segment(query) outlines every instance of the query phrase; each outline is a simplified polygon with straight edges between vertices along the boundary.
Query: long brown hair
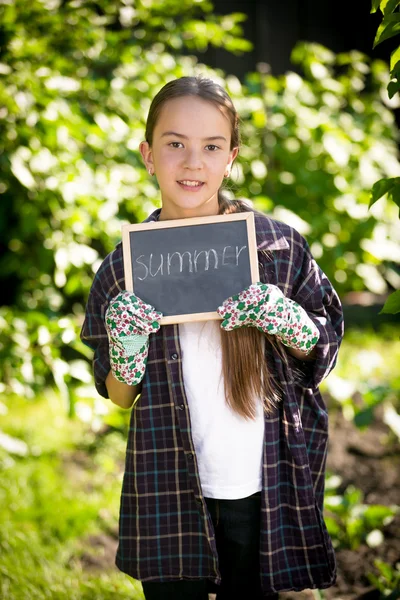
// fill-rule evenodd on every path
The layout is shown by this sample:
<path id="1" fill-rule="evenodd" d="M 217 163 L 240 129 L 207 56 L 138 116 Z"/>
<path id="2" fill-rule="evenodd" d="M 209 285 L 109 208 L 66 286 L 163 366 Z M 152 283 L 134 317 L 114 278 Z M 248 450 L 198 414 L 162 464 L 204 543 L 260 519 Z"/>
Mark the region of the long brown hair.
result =
<path id="1" fill-rule="evenodd" d="M 263 398 L 264 410 L 270 415 L 279 400 L 278 389 L 274 386 L 266 358 L 266 351 L 265 344 L 273 345 L 280 352 L 280 346 L 273 337 L 264 334 L 252 327 L 244 327 L 227 332 L 221 329 L 222 358 L 225 392 L 227 403 L 235 412 L 248 419 L 254 419 L 256 414 L 255 398 Z M 150 107 L 146 124 L 145 139 L 151 147 L 153 139 L 153 132 L 163 106 L 169 100 L 180 97 L 189 96 L 195 96 L 210 102 L 220 110 L 229 120 L 231 127 L 231 150 L 240 145 L 239 121 L 238 114 L 229 95 L 220 85 L 210 79 L 202 77 L 181 77 L 166 84 L 155 96 Z M 224 214 L 251 210 L 244 201 L 227 199 L 221 188 L 218 193 L 219 210 L 220 214 Z"/>

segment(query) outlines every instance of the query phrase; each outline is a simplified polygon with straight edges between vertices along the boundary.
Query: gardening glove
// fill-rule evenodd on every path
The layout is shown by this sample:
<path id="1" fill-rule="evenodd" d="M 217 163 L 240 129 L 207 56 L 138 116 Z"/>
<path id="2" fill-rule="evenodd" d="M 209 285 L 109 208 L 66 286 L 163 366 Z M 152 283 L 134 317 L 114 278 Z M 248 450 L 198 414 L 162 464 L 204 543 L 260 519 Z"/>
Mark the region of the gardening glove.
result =
<path id="1" fill-rule="evenodd" d="M 111 300 L 105 315 L 105 325 L 109 340 L 109 354 L 112 373 L 117 380 L 132 386 L 140 383 L 144 375 L 147 362 L 149 343 L 149 334 L 159 331 L 162 314 L 130 292 L 124 290 Z"/>
<path id="2" fill-rule="evenodd" d="M 252 326 L 267 334 L 275 335 L 286 346 L 297 349 L 309 354 L 318 341 L 320 333 L 318 329 L 302 307 L 294 301 L 285 297 L 278 287 L 272 284 L 266 284 L 258 282 L 253 284 L 240 293 L 229 298 L 216 310 L 223 320 L 221 326 L 226 331 L 245 326 Z"/>

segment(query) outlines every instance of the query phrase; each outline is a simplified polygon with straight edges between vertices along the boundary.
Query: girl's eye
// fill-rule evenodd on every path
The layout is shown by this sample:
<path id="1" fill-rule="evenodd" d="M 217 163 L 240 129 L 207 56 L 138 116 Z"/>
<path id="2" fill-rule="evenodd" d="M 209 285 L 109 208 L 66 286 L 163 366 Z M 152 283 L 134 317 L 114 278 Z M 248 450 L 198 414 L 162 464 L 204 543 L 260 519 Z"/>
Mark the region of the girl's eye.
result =
<path id="1" fill-rule="evenodd" d="M 219 149 L 219 147 L 215 145 L 211 144 L 205 147 L 212 151 L 215 151 Z"/>
<path id="2" fill-rule="evenodd" d="M 183 146 L 181 142 L 170 142 L 172 143 L 168 144 L 174 148 L 178 148 Z"/>

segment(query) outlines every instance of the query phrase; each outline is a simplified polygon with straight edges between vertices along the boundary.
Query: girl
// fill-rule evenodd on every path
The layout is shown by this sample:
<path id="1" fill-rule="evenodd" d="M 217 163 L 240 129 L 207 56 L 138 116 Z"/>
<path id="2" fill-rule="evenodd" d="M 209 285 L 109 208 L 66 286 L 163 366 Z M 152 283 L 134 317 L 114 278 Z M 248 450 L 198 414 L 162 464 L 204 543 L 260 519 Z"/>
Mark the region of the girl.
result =
<path id="1" fill-rule="evenodd" d="M 327 412 L 317 386 L 335 365 L 343 330 L 341 303 L 327 278 L 313 259 L 305 239 L 293 228 L 255 212 L 260 281 L 227 300 L 217 309 L 222 321 L 159 326 L 161 314 L 125 289 L 121 243 L 106 257 L 93 280 L 81 337 L 94 351 L 94 377 L 98 393 L 124 408 L 130 408 L 141 394 L 132 410 L 121 499 L 119 545 L 115 562 L 122 571 L 141 581 L 146 599 L 207 600 L 209 590 L 217 591 L 217 600 L 276 598 L 279 591 L 330 587 L 335 581 L 335 555 L 322 517 L 325 463 L 328 433 Z M 223 177 L 228 177 L 239 148 L 238 116 L 228 94 L 212 80 L 195 77 L 183 77 L 164 85 L 152 102 L 140 151 L 150 175 L 157 175 L 163 206 L 148 217 L 147 222 L 252 210 L 245 202 L 227 200 L 221 191 Z"/>

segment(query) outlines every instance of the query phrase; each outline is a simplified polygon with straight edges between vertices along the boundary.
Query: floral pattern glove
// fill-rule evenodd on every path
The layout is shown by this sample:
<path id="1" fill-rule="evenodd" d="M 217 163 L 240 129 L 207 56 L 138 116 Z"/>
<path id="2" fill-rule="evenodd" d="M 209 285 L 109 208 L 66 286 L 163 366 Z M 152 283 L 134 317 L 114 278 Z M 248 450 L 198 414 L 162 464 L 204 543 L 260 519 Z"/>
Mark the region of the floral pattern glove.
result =
<path id="1" fill-rule="evenodd" d="M 130 292 L 123 291 L 111 300 L 105 315 L 105 324 L 109 340 L 109 352 L 111 369 L 115 378 L 123 383 L 134 385 L 139 384 L 144 375 L 147 362 L 149 343 L 149 334 L 159 331 L 162 314 Z"/>
<path id="2" fill-rule="evenodd" d="M 252 326 L 268 334 L 275 335 L 286 346 L 297 349 L 309 354 L 319 340 L 319 330 L 303 308 L 293 300 L 286 298 L 277 286 L 258 282 L 253 284 L 237 295 L 230 297 L 216 310 L 223 320 L 221 327 L 227 331 L 244 326 Z"/>

